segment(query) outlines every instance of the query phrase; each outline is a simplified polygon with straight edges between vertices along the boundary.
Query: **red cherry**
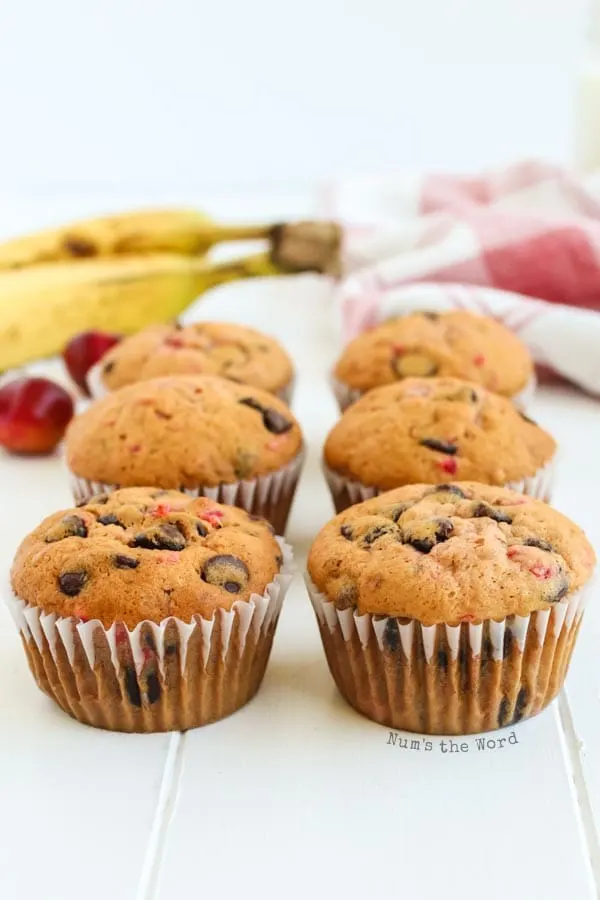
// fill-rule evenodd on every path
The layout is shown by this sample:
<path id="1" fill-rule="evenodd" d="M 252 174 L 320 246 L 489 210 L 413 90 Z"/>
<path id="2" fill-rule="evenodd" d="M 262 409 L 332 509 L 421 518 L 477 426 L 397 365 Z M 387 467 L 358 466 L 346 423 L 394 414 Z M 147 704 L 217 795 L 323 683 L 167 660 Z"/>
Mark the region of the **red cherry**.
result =
<path id="1" fill-rule="evenodd" d="M 66 428 L 74 413 L 73 399 L 61 386 L 45 378 L 36 377 L 18 379 L 8 383 L 0 389 L 0 444 L 12 453 L 23 454 L 49 454 L 63 438 Z"/>
<path id="2" fill-rule="evenodd" d="M 451 475 L 456 474 L 458 466 L 456 460 L 452 457 L 447 457 L 439 463 L 439 467 L 445 472 Z"/>
<path id="3" fill-rule="evenodd" d="M 86 378 L 88 372 L 114 345 L 120 342 L 121 337 L 117 335 L 91 330 L 79 334 L 72 338 L 65 347 L 62 354 L 67 369 L 71 377 L 84 393 L 89 396 L 89 390 Z"/>

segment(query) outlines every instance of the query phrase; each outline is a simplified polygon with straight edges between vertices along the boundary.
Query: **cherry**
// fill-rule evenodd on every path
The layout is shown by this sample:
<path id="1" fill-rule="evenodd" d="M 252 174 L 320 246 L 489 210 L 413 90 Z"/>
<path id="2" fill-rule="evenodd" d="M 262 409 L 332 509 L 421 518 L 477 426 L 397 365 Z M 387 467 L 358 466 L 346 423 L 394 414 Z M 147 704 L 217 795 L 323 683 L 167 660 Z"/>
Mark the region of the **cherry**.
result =
<path id="1" fill-rule="evenodd" d="M 62 354 L 67 369 L 72 379 L 88 397 L 90 394 L 86 378 L 88 372 L 106 353 L 110 349 L 122 339 L 119 335 L 90 330 L 81 333 L 73 337 L 65 347 Z"/>
<path id="2" fill-rule="evenodd" d="M 50 380 L 39 377 L 17 379 L 8 383 L 0 389 L 0 444 L 12 453 L 23 454 L 49 454 L 63 438 L 66 428 L 74 413 L 73 399 L 61 386 Z"/>

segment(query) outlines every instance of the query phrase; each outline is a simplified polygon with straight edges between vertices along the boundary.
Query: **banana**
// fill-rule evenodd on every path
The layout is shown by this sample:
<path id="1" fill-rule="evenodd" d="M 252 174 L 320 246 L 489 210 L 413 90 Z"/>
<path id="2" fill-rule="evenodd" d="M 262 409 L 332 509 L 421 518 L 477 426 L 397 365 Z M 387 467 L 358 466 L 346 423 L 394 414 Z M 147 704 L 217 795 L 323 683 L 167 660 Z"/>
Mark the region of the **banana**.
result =
<path id="1" fill-rule="evenodd" d="M 60 352 L 70 338 L 84 329 L 98 329 L 121 333 L 132 333 L 149 324 L 174 319 L 195 299 L 210 288 L 228 281 L 302 271 L 336 271 L 339 255 L 339 229 L 327 227 L 327 223 L 300 223 L 282 227 L 268 252 L 221 263 L 212 263 L 201 257 L 173 254 L 147 254 L 53 263 L 0 273 L 0 371 Z"/>
<path id="2" fill-rule="evenodd" d="M 203 213 L 192 210 L 165 209 L 134 212 L 93 219 L 11 240 L 0 244 L 0 271 L 74 259 L 150 253 L 178 253 L 186 255 L 202 255 L 218 242 L 240 240 L 269 239 L 273 225 L 221 225 Z"/>

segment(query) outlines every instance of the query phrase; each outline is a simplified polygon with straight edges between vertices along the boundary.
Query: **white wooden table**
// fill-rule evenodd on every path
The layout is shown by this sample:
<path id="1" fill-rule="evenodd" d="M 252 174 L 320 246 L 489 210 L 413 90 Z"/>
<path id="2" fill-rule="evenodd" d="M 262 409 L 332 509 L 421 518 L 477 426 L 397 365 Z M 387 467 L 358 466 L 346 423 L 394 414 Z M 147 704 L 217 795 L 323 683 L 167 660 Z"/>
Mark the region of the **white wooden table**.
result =
<path id="1" fill-rule="evenodd" d="M 261 692 L 246 708 L 223 722 L 182 735 L 120 735 L 84 727 L 66 716 L 35 687 L 9 613 L 0 608 L 0 897 L 4 900 L 106 900 L 170 900 L 195 897 L 303 900 L 307 897 L 382 898 L 489 900 L 589 900 L 600 897 L 600 664 L 600 598 L 588 608 L 565 691 L 546 713 L 503 733 L 503 746 L 472 737 L 459 739 L 457 751 L 435 737 L 431 751 L 390 743 L 388 730 L 359 716 L 340 699 L 328 672 L 312 611 L 299 574 L 286 600 L 269 668 Z M 328 288 L 313 277 L 232 285 L 213 293 L 189 315 L 239 320 L 279 335 L 294 357 L 300 374 L 295 406 L 311 450 L 288 531 L 301 571 L 310 540 L 333 512 L 319 467 L 320 447 L 337 414 L 324 377 L 337 351 Z M 533 411 L 536 418 L 554 432 L 562 447 L 561 478 L 554 502 L 584 527 L 598 549 L 600 545 L 600 403 L 565 389 L 541 390 Z M 20 538 L 46 514 L 71 502 L 59 459 L 17 460 L 0 454 L 0 564 L 5 572 Z M 51 207 L 24 203 L 2 213 L 0 226 L 4 232 L 104 207 L 162 198 L 101 197 L 58 198 Z M 294 196 L 259 200 L 227 198 L 211 205 L 215 212 L 261 218 L 309 215 L 313 200 Z M 202 197 L 186 197 L 202 206 Z"/>

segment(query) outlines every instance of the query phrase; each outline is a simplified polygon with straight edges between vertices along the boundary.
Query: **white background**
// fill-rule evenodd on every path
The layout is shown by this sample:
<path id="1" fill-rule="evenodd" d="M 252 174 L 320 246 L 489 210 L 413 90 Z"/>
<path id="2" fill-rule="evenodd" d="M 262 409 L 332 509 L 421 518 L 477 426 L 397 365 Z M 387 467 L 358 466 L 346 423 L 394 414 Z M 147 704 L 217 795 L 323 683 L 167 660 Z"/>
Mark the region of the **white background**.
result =
<path id="1" fill-rule="evenodd" d="M 215 189 L 315 183 L 334 174 L 380 171 L 400 167 L 470 168 L 528 155 L 570 158 L 573 84 L 584 37 L 584 0 L 307 0 L 292 4 L 275 0 L 105 0 L 3 0 L 0 13 L 0 195 L 121 185 L 137 186 L 150 203 L 157 185 L 191 185 Z"/>

